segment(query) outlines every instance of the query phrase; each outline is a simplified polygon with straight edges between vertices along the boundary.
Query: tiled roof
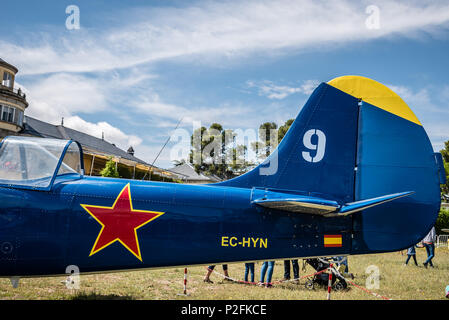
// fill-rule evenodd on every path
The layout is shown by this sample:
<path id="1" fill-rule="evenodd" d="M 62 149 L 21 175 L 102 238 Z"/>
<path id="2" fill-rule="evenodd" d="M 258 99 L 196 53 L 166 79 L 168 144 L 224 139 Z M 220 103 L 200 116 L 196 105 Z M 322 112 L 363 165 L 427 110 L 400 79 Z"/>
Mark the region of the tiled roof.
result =
<path id="1" fill-rule="evenodd" d="M 24 130 L 20 133 L 45 138 L 70 139 L 79 142 L 83 148 L 88 148 L 107 155 L 116 156 L 142 164 L 149 166 L 149 164 L 142 160 L 130 154 L 110 143 L 102 139 L 94 137 L 85 133 L 59 125 L 53 125 L 25 115 Z"/>
<path id="2" fill-rule="evenodd" d="M 184 164 L 171 168 L 170 171 L 180 174 L 186 177 L 185 179 L 187 180 L 194 181 L 205 181 L 216 182 L 221 180 L 216 177 L 208 176 L 201 174 L 197 173 L 192 165 L 188 163 L 184 163 Z"/>

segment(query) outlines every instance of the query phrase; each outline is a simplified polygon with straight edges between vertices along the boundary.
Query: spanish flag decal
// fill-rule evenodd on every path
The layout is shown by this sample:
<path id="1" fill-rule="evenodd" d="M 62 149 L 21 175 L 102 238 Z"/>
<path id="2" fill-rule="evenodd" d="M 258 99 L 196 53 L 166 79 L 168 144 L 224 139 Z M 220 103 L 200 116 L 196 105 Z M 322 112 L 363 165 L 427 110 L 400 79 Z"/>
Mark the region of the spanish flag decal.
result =
<path id="1" fill-rule="evenodd" d="M 342 247 L 342 235 L 324 235 L 324 247 Z"/>

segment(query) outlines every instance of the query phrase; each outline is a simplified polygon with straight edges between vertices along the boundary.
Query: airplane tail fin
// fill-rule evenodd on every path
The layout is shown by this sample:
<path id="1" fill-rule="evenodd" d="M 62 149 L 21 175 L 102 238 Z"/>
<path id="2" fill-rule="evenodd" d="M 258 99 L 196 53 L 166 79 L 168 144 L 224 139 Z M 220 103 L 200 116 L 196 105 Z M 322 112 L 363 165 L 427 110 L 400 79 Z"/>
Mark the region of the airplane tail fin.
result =
<path id="1" fill-rule="evenodd" d="M 260 165 L 251 171 L 236 178 L 220 183 L 224 185 L 248 188 L 257 187 L 296 191 L 307 191 L 318 196 L 325 195 L 333 200 L 340 200 L 346 202 L 354 201 L 354 168 L 356 161 L 357 141 L 358 99 L 322 82 L 314 91 L 282 140 L 275 151 Z"/>
<path id="2" fill-rule="evenodd" d="M 346 204 L 409 191 L 408 195 L 378 206 L 368 207 L 353 214 L 353 234 L 352 253 L 358 253 L 400 250 L 421 240 L 435 223 L 440 207 L 440 184 L 443 178 L 441 160 L 434 152 L 427 134 L 419 121 L 404 101 L 395 93 L 385 86 L 373 80 L 358 76 L 344 76 L 319 85 L 312 94 L 275 151 L 259 166 L 245 174 L 217 185 L 270 190 L 312 196 L 334 201 L 342 207 Z"/>

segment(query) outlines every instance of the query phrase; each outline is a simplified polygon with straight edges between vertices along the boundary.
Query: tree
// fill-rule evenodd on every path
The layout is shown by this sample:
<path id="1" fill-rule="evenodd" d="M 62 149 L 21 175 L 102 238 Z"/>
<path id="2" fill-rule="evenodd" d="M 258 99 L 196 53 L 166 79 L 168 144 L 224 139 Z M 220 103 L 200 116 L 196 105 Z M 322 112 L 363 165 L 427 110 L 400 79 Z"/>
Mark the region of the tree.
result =
<path id="1" fill-rule="evenodd" d="M 439 151 L 441 153 L 443 158 L 445 171 L 446 177 L 446 183 L 442 185 L 441 184 L 441 189 L 444 194 L 449 194 L 449 140 L 445 142 L 445 148 Z"/>
<path id="2" fill-rule="evenodd" d="M 289 119 L 283 124 L 285 125 L 280 126 L 278 132 L 278 142 L 279 144 L 284 137 L 289 129 L 291 125 L 294 121 L 294 119 Z"/>
<path id="3" fill-rule="evenodd" d="M 435 224 L 435 228 L 437 233 L 442 233 L 441 229 L 449 229 L 449 211 L 444 209 L 441 209 L 438 216 L 437 220 Z"/>
<path id="4" fill-rule="evenodd" d="M 256 157 L 261 160 L 262 160 L 269 156 L 272 151 L 276 148 L 277 144 L 277 140 L 273 141 L 272 135 L 273 131 L 277 131 L 277 124 L 273 122 L 265 122 L 259 126 L 259 141 L 254 141 L 256 142 L 251 143 L 251 147 L 256 154 Z"/>
<path id="5" fill-rule="evenodd" d="M 104 177 L 111 177 L 118 178 L 120 177 L 116 167 L 116 162 L 114 161 L 113 160 L 111 156 L 108 161 L 106 163 L 105 168 L 99 173 Z"/>
<path id="6" fill-rule="evenodd" d="M 221 124 L 213 123 L 209 128 L 203 127 L 196 129 L 191 137 L 191 145 L 192 147 L 189 158 L 189 162 L 193 164 L 197 173 L 204 173 L 208 175 L 215 175 L 223 179 L 228 179 L 233 177 L 246 171 L 252 164 L 245 160 L 246 152 L 246 146 L 235 144 L 236 133 L 232 130 L 225 130 Z"/>
<path id="7" fill-rule="evenodd" d="M 445 148 L 441 150 L 440 151 L 441 155 L 442 153 L 443 158 L 446 163 L 449 163 L 449 140 L 444 143 L 445 144 Z"/>
<path id="8" fill-rule="evenodd" d="M 277 124 L 273 122 L 267 122 L 260 125 L 259 130 L 259 136 L 261 139 L 261 141 L 252 142 L 251 147 L 254 152 L 255 152 L 258 159 L 262 160 L 269 156 L 274 150 L 281 141 L 287 132 L 294 120 L 295 119 L 288 119 L 277 131 L 277 138 L 271 136 L 272 132 L 277 130 Z M 262 153 L 260 152 L 262 149 Z"/>

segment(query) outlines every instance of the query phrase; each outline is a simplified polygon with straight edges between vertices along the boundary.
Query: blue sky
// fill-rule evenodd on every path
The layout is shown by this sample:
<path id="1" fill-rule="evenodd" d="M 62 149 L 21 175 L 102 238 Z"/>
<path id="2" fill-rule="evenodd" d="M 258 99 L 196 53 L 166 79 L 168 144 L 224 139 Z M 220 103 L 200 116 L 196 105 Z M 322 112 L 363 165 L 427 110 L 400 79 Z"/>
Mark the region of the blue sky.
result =
<path id="1" fill-rule="evenodd" d="M 26 114 L 56 124 L 64 117 L 65 125 L 100 137 L 103 131 L 107 140 L 125 149 L 132 144 L 138 156 L 150 164 L 178 121 L 183 118 L 182 127 L 192 132 L 192 120 L 207 126 L 214 122 L 222 123 L 226 128 L 255 129 L 263 122 L 274 121 L 280 124 L 297 115 L 311 91 L 318 84 L 342 75 L 355 74 L 372 78 L 392 88 L 405 100 L 423 124 L 436 151 L 441 149 L 444 141 L 449 140 L 449 80 L 449 3 L 445 1 L 314 1 L 310 0 L 284 1 L 98 1 L 58 1 L 9 1 L 1 5 L 9 32 L 0 35 L 0 57 L 19 68 L 16 86 L 24 87 L 30 104 Z M 80 9 L 80 30 L 66 29 L 66 8 L 74 4 Z M 171 167 L 170 149 L 176 142 L 171 142 L 155 164 L 162 167 Z M 367 19 L 373 18 L 369 5 L 378 9 L 378 28 L 367 28 Z"/>

